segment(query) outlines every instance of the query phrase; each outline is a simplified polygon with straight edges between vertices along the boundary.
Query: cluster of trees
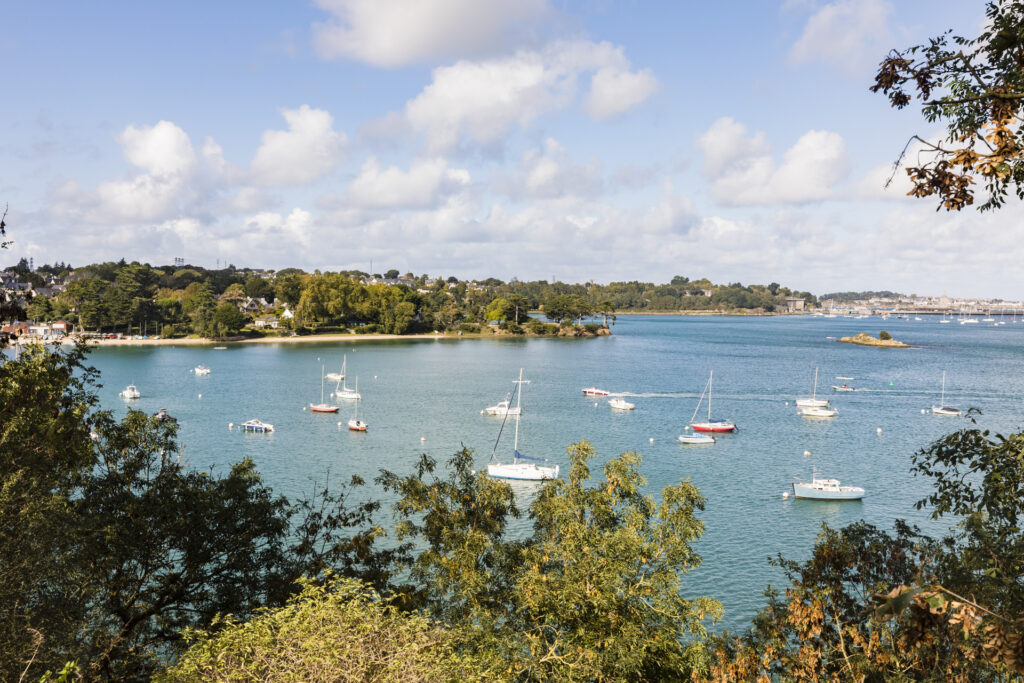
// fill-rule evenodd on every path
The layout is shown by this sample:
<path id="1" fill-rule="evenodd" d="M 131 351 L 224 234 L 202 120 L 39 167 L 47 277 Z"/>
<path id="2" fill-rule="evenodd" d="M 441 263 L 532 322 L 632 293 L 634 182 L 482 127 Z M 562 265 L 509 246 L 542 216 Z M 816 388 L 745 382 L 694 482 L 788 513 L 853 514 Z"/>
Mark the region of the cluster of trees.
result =
<path id="1" fill-rule="evenodd" d="M 228 679 L 381 680 L 398 671 L 408 679 L 441 680 L 906 680 L 996 681 L 1024 675 L 1024 433 L 1003 437 L 968 427 L 916 453 L 911 471 L 934 481 L 934 491 L 917 505 L 958 521 L 945 538 L 930 538 L 899 521 L 890 533 L 860 522 L 838 530 L 824 527 L 809 562 L 778 561 L 791 580 L 784 594 L 769 589 L 766 604 L 747 633 L 710 635 L 706 626 L 722 613 L 717 600 L 683 594 L 681 576 L 701 565 L 693 545 L 702 535 L 703 496 L 687 479 L 663 489 L 657 499 L 646 492 L 639 454 L 625 453 L 592 473 L 593 448 L 584 441 L 569 447 L 569 476 L 543 484 L 528 510 L 520 510 L 511 487 L 475 471 L 472 453 L 462 449 L 443 467 L 424 455 L 410 473 L 382 471 L 375 484 L 394 502 L 390 530 L 376 518 L 382 507 L 364 494 L 362 480 L 318 486 L 308 498 L 293 501 L 272 492 L 248 459 L 221 475 L 193 470 L 181 461 L 175 426 L 132 410 L 120 421 L 96 406 L 96 373 L 85 365 L 84 349 L 34 349 L 0 363 L 0 649 L 0 678 L 32 680 L 56 671 L 92 679 L 224 680 Z M 532 525 L 526 534 L 508 531 L 526 513 Z"/>
<path id="2" fill-rule="evenodd" d="M 811 304 L 817 300 L 807 292 L 794 292 L 775 283 L 765 286 L 735 283 L 721 286 L 676 275 L 668 286 L 637 282 L 581 285 L 489 279 L 479 282 L 462 282 L 451 276 L 446 280 L 407 276 L 410 284 L 363 283 L 368 274 L 353 271 L 306 273 L 297 269 L 284 269 L 268 277 L 232 266 L 214 271 L 196 267 L 158 267 L 120 260 L 60 272 L 67 280 L 66 290 L 51 298 L 36 295 L 28 304 L 24 314 L 35 321 L 70 320 L 86 331 L 144 332 L 172 336 L 191 334 L 212 337 L 237 334 L 250 320 L 239 311 L 239 304 L 250 298 L 276 303 L 278 313 L 287 305 L 296 317 L 285 326 L 314 329 L 357 326 L 392 334 L 454 329 L 463 324 L 507 323 L 516 331 L 532 310 L 543 310 L 548 319 L 561 323 L 580 322 L 589 317 L 601 316 L 606 327 L 616 311 L 709 310 L 777 310 L 789 296 L 799 296 Z"/>

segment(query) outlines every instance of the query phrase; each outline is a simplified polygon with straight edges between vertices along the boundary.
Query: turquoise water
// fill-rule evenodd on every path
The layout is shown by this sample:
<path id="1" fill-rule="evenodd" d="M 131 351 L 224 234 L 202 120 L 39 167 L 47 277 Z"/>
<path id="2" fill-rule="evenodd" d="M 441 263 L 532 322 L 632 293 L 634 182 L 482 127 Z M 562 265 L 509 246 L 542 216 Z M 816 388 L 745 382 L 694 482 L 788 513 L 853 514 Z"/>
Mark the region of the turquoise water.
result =
<path id="1" fill-rule="evenodd" d="M 763 601 L 761 590 L 783 578 L 766 560 L 780 552 L 790 559 L 805 559 L 823 522 L 837 527 L 862 518 L 885 529 L 902 517 L 934 533 L 939 528 L 912 505 L 929 492 L 928 482 L 909 474 L 910 456 L 932 440 L 968 422 L 920 413 L 938 402 L 942 372 L 946 370 L 946 403 L 983 410 L 978 425 L 1003 433 L 1020 429 L 1023 392 L 1024 324 L 941 325 L 937 318 L 920 321 L 795 317 L 754 318 L 622 316 L 611 337 L 583 340 L 547 339 L 420 340 L 371 342 L 234 345 L 222 351 L 207 347 L 104 348 L 93 351 L 90 361 L 102 371 L 101 400 L 120 414 L 125 408 L 117 393 L 132 382 L 144 395 L 131 405 L 150 414 L 163 407 L 179 419 L 184 458 L 195 468 L 225 472 L 229 464 L 249 456 L 276 491 L 292 496 L 312 490 L 313 482 L 359 474 L 369 481 L 383 468 L 407 473 L 422 452 L 443 460 L 465 443 L 485 464 L 502 419 L 479 414 L 510 391 L 521 367 L 526 368 L 519 450 L 567 467 L 566 446 L 585 437 L 600 453 L 599 462 L 629 449 L 640 452 L 652 492 L 688 477 L 707 497 L 701 567 L 686 578 L 687 591 L 719 598 L 726 608 L 725 627 L 742 628 Z M 357 377 L 362 397 L 358 416 L 370 425 L 367 433 L 349 433 L 350 403 L 336 415 L 312 414 L 303 408 L 320 399 L 321 361 L 337 372 L 346 353 L 351 387 Z M 734 420 L 740 429 L 710 446 L 681 446 L 674 441 L 689 421 L 710 370 L 714 371 L 713 418 Z M 813 463 L 826 475 L 868 490 L 863 502 L 832 503 L 781 499 L 794 477 L 809 477 Z M 832 399 L 840 414 L 833 421 L 799 418 L 792 401 L 809 393 L 813 363 L 820 367 L 818 394 Z M 875 349 L 835 343 L 827 338 L 867 331 L 876 335 L 883 327 L 918 349 Z M 637 410 L 624 413 L 610 411 L 606 399 L 583 398 L 581 388 L 593 385 L 627 395 Z M 274 434 L 245 434 L 227 427 L 255 417 L 276 425 Z M 848 375 L 857 392 L 832 394 L 837 375 Z M 201 363 L 213 369 L 209 376 L 197 377 L 189 371 Z"/>

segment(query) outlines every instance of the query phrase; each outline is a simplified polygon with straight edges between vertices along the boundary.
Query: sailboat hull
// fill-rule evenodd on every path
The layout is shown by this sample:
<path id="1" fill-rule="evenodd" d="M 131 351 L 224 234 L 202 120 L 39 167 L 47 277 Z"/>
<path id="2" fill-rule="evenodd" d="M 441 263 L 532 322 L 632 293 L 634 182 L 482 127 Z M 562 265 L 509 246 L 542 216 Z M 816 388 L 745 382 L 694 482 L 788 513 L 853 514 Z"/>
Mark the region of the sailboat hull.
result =
<path id="1" fill-rule="evenodd" d="M 490 477 L 515 480 L 538 481 L 554 479 L 558 477 L 559 471 L 559 466 L 540 466 L 533 463 L 511 463 L 507 464 L 497 463 L 492 463 L 487 466 L 487 473 Z"/>
<path id="2" fill-rule="evenodd" d="M 722 420 L 724 421 L 712 421 L 700 423 L 694 423 L 690 425 L 693 430 L 699 432 L 712 432 L 716 433 L 731 432 L 736 429 L 736 425 L 732 422 Z"/>

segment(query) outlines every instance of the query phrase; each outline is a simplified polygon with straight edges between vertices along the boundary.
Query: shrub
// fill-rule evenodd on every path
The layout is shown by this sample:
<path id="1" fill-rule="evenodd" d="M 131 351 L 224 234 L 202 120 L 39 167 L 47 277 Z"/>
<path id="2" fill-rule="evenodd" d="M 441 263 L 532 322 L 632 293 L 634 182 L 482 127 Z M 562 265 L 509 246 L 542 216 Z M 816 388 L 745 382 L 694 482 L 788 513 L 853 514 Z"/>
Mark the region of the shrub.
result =
<path id="1" fill-rule="evenodd" d="M 371 323 L 366 325 L 362 326 L 357 329 L 357 333 L 362 334 L 372 334 L 380 332 L 380 325 L 375 323 Z"/>
<path id="2" fill-rule="evenodd" d="M 880 340 L 891 340 L 892 338 L 891 334 L 884 330 L 882 330 L 879 336 Z"/>
<path id="3" fill-rule="evenodd" d="M 527 326 L 531 332 L 538 335 L 542 335 L 546 334 L 547 330 L 547 326 L 539 320 L 535 319 L 531 319 L 527 324 Z"/>
<path id="4" fill-rule="evenodd" d="M 481 328 L 479 324 L 471 323 L 463 323 L 458 326 L 458 330 L 464 333 L 479 333 Z"/>
<path id="5" fill-rule="evenodd" d="M 588 323 L 584 325 L 584 328 L 588 333 L 596 335 L 601 327 L 601 326 L 595 323 Z"/>

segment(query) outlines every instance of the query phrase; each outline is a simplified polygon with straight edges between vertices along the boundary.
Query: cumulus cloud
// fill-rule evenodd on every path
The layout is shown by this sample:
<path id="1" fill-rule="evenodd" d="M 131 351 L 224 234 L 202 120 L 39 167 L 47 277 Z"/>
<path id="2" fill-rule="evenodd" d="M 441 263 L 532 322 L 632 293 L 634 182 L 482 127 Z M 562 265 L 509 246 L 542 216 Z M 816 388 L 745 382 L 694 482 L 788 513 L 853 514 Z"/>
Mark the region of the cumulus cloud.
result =
<path id="1" fill-rule="evenodd" d="M 574 164 L 561 144 L 550 137 L 545 141 L 543 149 L 531 149 L 524 153 L 515 171 L 510 174 L 497 173 L 492 184 L 495 189 L 515 198 L 549 198 L 567 195 L 592 196 L 600 192 L 603 186 L 600 163 L 593 161 L 585 165 Z"/>
<path id="2" fill-rule="evenodd" d="M 529 36 L 533 28 L 552 13 L 544 0 L 416 0 L 316 0 L 316 4 L 332 16 L 326 21 L 314 23 L 312 33 L 315 50 L 323 58 L 350 58 L 381 67 L 394 67 L 446 58 L 473 57 L 505 49 Z"/>
<path id="3" fill-rule="evenodd" d="M 412 130 L 425 135 L 430 149 L 445 150 L 456 146 L 464 139 L 483 146 L 496 144 L 515 125 L 525 127 L 543 115 L 568 107 L 575 101 L 579 88 L 578 80 L 588 73 L 594 74 L 583 107 L 594 118 L 606 118 L 624 113 L 645 101 L 656 88 L 656 79 L 648 70 L 634 71 L 620 48 L 607 43 L 577 41 L 554 44 L 541 51 L 523 49 L 508 57 L 479 61 L 463 61 L 433 70 L 431 83 L 418 95 L 406 104 L 404 116 Z M 611 91 L 617 84 L 625 88 L 618 102 L 614 102 Z"/>
<path id="4" fill-rule="evenodd" d="M 650 68 L 634 72 L 618 67 L 605 67 L 598 70 L 591 79 L 591 88 L 584 105 L 586 110 L 591 117 L 600 120 L 612 118 L 630 110 L 644 101 L 658 89 L 658 82 Z"/>
<path id="5" fill-rule="evenodd" d="M 406 172 L 395 166 L 382 169 L 376 158 L 370 158 L 363 165 L 359 173 L 347 190 L 347 200 L 354 206 L 368 208 L 422 208 L 434 206 L 441 197 L 470 183 L 470 173 L 464 169 L 449 168 L 446 161 L 441 158 L 414 160 Z"/>
<path id="6" fill-rule="evenodd" d="M 333 130 L 333 119 L 329 112 L 304 105 L 298 109 L 285 109 L 281 112 L 288 125 L 288 130 L 268 130 L 263 133 L 261 143 L 250 164 L 251 181 L 257 185 L 272 186 L 286 186 L 303 184 L 320 179 L 335 169 L 342 160 L 346 149 L 347 138 L 344 133 Z"/>
<path id="7" fill-rule="evenodd" d="M 772 158 L 763 132 L 748 135 L 746 126 L 728 118 L 724 118 L 717 121 L 697 139 L 697 145 L 705 154 L 704 173 L 711 183 L 711 194 L 720 203 L 726 205 L 773 204 L 800 203 L 821 200 L 833 196 L 834 186 L 846 177 L 850 163 L 844 140 L 834 132 L 811 130 L 800 137 L 794 145 L 784 152 L 781 165 Z"/>
<path id="8" fill-rule="evenodd" d="M 837 0 L 821 7 L 810 16 L 801 35 L 791 48 L 789 56 L 792 63 L 797 65 L 821 61 L 833 63 L 848 73 L 861 73 L 872 65 L 876 64 L 889 48 L 892 41 L 887 19 L 894 8 L 885 0 Z"/>
<path id="9" fill-rule="evenodd" d="M 155 176 L 180 176 L 188 173 L 196 166 L 196 154 L 189 138 L 185 131 L 169 121 L 162 120 L 153 126 L 140 128 L 133 125 L 126 127 L 117 138 L 126 160 Z"/>

